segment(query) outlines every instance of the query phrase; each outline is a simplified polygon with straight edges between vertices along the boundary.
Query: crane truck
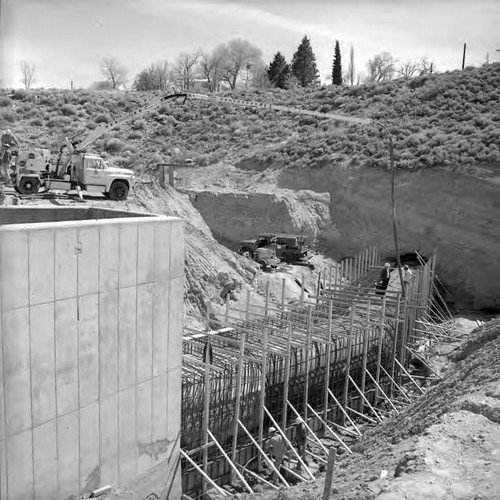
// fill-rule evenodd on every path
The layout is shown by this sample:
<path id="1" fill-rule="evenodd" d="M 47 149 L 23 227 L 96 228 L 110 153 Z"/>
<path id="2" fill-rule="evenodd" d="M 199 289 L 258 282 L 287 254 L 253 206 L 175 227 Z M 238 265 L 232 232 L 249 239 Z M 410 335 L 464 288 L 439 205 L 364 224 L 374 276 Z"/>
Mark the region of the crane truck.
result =
<path id="1" fill-rule="evenodd" d="M 66 138 L 60 148 L 56 157 L 52 156 L 50 150 L 41 148 L 32 148 L 20 149 L 14 159 L 11 177 L 15 190 L 21 194 L 34 195 L 42 189 L 46 191 L 53 190 L 59 190 L 68 191 L 76 189 L 80 195 L 82 190 L 92 193 L 98 193 L 103 194 L 113 200 L 123 200 L 127 198 L 130 188 L 134 185 L 135 177 L 133 170 L 111 166 L 99 155 L 85 152 L 89 146 L 105 133 L 120 124 L 140 116 L 160 106 L 165 100 L 177 98 L 177 94 L 158 96 L 150 100 L 143 107 L 128 115 L 112 122 L 102 124 L 91 130 L 82 131 L 71 138 Z"/>

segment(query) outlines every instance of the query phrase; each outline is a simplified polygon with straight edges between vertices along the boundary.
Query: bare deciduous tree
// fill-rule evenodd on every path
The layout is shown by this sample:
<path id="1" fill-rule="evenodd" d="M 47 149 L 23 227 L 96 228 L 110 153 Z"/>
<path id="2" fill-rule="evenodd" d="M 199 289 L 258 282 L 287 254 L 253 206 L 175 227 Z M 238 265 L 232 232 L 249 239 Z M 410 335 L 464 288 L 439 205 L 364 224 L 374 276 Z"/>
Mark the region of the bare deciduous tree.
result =
<path id="1" fill-rule="evenodd" d="M 428 74 L 432 73 L 433 71 L 433 63 L 427 58 L 423 58 L 420 63 L 419 71 L 419 75 Z"/>
<path id="2" fill-rule="evenodd" d="M 245 71 L 245 80 L 247 87 L 250 80 L 253 76 L 252 68 L 256 71 L 263 67 L 262 58 L 262 51 L 248 41 L 240 39 L 233 39 L 217 48 L 223 55 L 223 61 L 221 73 L 221 79 L 227 82 L 233 91 L 236 87 L 237 81 L 243 71 Z"/>
<path id="3" fill-rule="evenodd" d="M 178 58 L 176 63 L 175 70 L 176 78 L 183 90 L 189 90 L 193 83 L 195 76 L 196 68 L 198 61 L 200 58 L 200 52 L 196 52 L 191 54 L 185 53 L 180 54 Z"/>
<path id="4" fill-rule="evenodd" d="M 137 75 L 134 80 L 133 87 L 137 90 L 141 91 L 162 90 L 166 90 L 172 86 L 170 83 L 168 67 L 168 60 L 162 60 L 148 66 Z"/>
<path id="5" fill-rule="evenodd" d="M 377 54 L 367 62 L 368 76 L 368 81 L 373 82 L 383 82 L 392 80 L 396 71 L 396 66 L 395 68 L 396 61 L 393 55 L 388 52 L 384 52 Z"/>
<path id="6" fill-rule="evenodd" d="M 29 90 L 34 82 L 35 82 L 35 78 L 36 68 L 34 64 L 31 64 L 26 61 L 22 61 L 20 64 L 21 74 L 22 75 L 21 80 L 26 90 Z"/>
<path id="7" fill-rule="evenodd" d="M 225 52 L 220 46 L 211 53 L 202 53 L 200 56 L 200 73 L 207 79 L 210 91 L 214 92 L 219 90 L 219 85 Z"/>
<path id="8" fill-rule="evenodd" d="M 397 69 L 397 75 L 403 78 L 407 79 L 412 77 L 419 73 L 419 63 L 411 61 L 407 61 L 405 62 L 400 64 Z"/>
<path id="9" fill-rule="evenodd" d="M 106 79 L 106 81 L 110 83 L 112 89 L 118 89 L 127 82 L 127 70 L 114 58 L 103 58 L 100 62 L 100 68 L 101 72 Z"/>

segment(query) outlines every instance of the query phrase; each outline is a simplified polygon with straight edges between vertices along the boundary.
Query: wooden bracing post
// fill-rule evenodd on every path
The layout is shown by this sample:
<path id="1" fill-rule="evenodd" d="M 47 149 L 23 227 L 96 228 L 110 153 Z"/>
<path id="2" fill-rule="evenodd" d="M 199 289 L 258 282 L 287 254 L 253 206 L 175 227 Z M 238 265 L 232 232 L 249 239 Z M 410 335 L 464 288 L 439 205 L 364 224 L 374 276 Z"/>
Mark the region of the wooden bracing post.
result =
<path id="1" fill-rule="evenodd" d="M 225 496 L 229 496 L 228 492 L 227 492 L 218 486 L 203 470 L 203 469 L 198 466 L 185 451 L 181 447 L 180 451 L 181 455 L 202 475 L 203 480 L 209 484 L 217 490 L 221 495 Z"/>
<path id="2" fill-rule="evenodd" d="M 391 385 L 391 389 L 393 384 L 403 396 L 411 405 L 412 401 L 402 387 L 398 384 L 397 383 L 385 369 L 381 366 L 381 369 L 386 375 L 390 380 L 392 384 Z"/>
<path id="3" fill-rule="evenodd" d="M 364 394 L 365 390 L 365 384 L 366 380 L 365 373 L 367 364 L 368 346 L 368 335 L 370 332 L 369 328 L 370 322 L 370 300 L 367 304 L 366 315 L 366 324 L 363 330 L 363 346 L 362 363 L 361 386 L 361 390 Z"/>
<path id="4" fill-rule="evenodd" d="M 225 459 L 226 459 L 232 470 L 240 480 L 248 491 L 252 494 L 254 493 L 252 489 L 249 485 L 245 479 L 238 470 L 231 459 L 224 450 L 213 434 L 208 430 L 208 434 L 211 439 Z"/>
<path id="5" fill-rule="evenodd" d="M 423 363 L 438 379 L 442 380 L 442 377 L 434 370 L 432 368 L 426 360 L 410 348 L 409 347 L 405 345 L 405 347 L 409 352 Z"/>
<path id="6" fill-rule="evenodd" d="M 267 355 L 268 333 L 268 328 L 266 327 L 262 329 L 263 335 L 262 360 L 260 386 L 261 384 L 259 407 L 259 444 L 261 448 L 263 447 L 264 419 L 265 397 L 267 362 Z"/>
<path id="7" fill-rule="evenodd" d="M 348 393 L 349 386 L 350 368 L 352 351 L 353 335 L 353 328 L 355 311 L 356 307 L 356 303 L 353 303 L 351 307 L 350 321 L 349 330 L 349 337 L 347 342 L 346 365 L 343 398 L 343 404 L 344 408 L 347 407 Z M 345 418 L 342 419 L 342 424 L 345 425 Z"/>
<path id="8" fill-rule="evenodd" d="M 360 437 L 362 434 L 359 429 L 356 425 L 352 420 L 346 411 L 334 395 L 332 391 L 329 389 L 328 391 L 330 396 L 340 409 L 345 418 L 346 418 L 356 431 Z"/>
<path id="9" fill-rule="evenodd" d="M 287 425 L 287 411 L 288 395 L 290 375 L 290 367 L 291 345 L 291 339 L 293 327 L 291 322 L 289 322 L 288 327 L 287 348 L 287 352 L 285 360 L 284 386 L 283 403 L 283 410 L 282 429 L 285 430 Z"/>
<path id="10" fill-rule="evenodd" d="M 403 372 L 408 376 L 411 381 L 415 386 L 421 394 L 425 394 L 425 392 L 415 380 L 404 367 L 396 358 L 395 360 L 396 362 Z"/>
<path id="11" fill-rule="evenodd" d="M 304 419 L 307 419 L 307 405 L 309 398 L 309 385 L 310 345 L 311 336 L 312 316 L 312 308 L 310 305 L 308 309 L 307 324 L 306 342 L 305 349 L 305 378 L 304 401 Z"/>
<path id="12" fill-rule="evenodd" d="M 242 333 L 240 337 L 240 354 L 238 362 L 237 381 L 235 399 L 235 405 L 233 426 L 232 449 L 231 458 L 233 462 L 236 462 L 237 449 L 238 433 L 238 422 L 240 415 L 240 405 L 242 389 L 243 362 L 244 360 L 243 358 L 245 346 L 245 333 Z"/>
<path id="13" fill-rule="evenodd" d="M 397 413 L 399 413 L 398 409 L 395 407 L 391 400 L 386 394 L 382 388 L 373 377 L 370 372 L 366 369 L 365 369 L 367 374 L 376 386 L 377 387 L 377 391 L 379 391 L 392 407 Z"/>
<path id="14" fill-rule="evenodd" d="M 313 408 L 309 405 L 308 405 L 310 410 L 315 416 L 330 433 L 342 446 L 348 453 L 352 454 L 352 451 L 344 442 L 330 427 Z"/>
<path id="15" fill-rule="evenodd" d="M 369 408 L 381 424 L 382 420 L 374 408 L 360 389 L 351 376 L 349 376 L 351 383 L 355 388 L 358 393 L 364 402 Z"/>
<path id="16" fill-rule="evenodd" d="M 333 306 L 332 301 L 329 301 L 328 306 L 328 341 L 326 349 L 326 355 L 325 378 L 324 406 L 323 416 L 326 421 L 328 417 L 328 403 L 329 401 L 328 394 L 330 382 L 330 374 L 331 356 L 332 326 Z"/>
<path id="17" fill-rule="evenodd" d="M 375 375 L 376 380 L 377 388 L 380 382 L 380 369 L 381 363 L 383 342 L 384 336 L 384 326 L 386 303 L 386 296 L 384 295 L 382 299 L 382 305 L 380 315 L 380 320 L 378 336 L 377 356 L 376 371 L 376 377 Z M 376 400 L 378 397 L 378 392 L 376 392 Z"/>

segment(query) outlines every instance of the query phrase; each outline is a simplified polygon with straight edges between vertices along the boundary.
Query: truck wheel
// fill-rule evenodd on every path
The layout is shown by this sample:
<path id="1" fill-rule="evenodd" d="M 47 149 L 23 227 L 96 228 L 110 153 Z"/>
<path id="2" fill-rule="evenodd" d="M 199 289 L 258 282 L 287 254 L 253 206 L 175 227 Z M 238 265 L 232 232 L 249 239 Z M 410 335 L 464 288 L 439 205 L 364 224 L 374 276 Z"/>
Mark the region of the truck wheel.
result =
<path id="1" fill-rule="evenodd" d="M 17 188 L 17 191 L 21 194 L 32 195 L 38 193 L 40 181 L 36 178 L 31 177 L 27 177 L 21 179 Z"/>
<path id="2" fill-rule="evenodd" d="M 261 269 L 266 270 L 268 266 L 267 265 L 266 261 L 265 260 L 261 260 L 257 263 L 261 266 Z"/>
<path id="3" fill-rule="evenodd" d="M 245 256 L 246 253 L 247 255 L 248 258 L 252 258 L 253 253 L 251 249 L 247 247 L 243 247 L 241 250 L 241 254 Z"/>
<path id="4" fill-rule="evenodd" d="M 129 188 L 126 182 L 119 180 L 117 180 L 112 183 L 108 195 L 111 200 L 115 200 L 120 201 L 126 199 L 128 195 Z"/>

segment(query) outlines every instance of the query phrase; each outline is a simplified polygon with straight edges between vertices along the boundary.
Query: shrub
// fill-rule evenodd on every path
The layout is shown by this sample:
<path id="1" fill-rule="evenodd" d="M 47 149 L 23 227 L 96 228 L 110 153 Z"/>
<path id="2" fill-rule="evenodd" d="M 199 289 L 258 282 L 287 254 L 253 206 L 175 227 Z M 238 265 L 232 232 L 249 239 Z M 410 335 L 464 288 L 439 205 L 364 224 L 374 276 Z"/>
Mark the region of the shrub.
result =
<path id="1" fill-rule="evenodd" d="M 148 126 L 146 120 L 142 119 L 140 119 L 134 121 L 131 126 L 132 130 L 145 130 L 147 127 Z"/>
<path id="2" fill-rule="evenodd" d="M 60 109 L 61 113 L 65 116 L 72 116 L 77 114 L 76 108 L 72 105 L 68 104 L 63 104 Z"/>
<path id="3" fill-rule="evenodd" d="M 110 123 L 112 120 L 109 114 L 101 113 L 95 117 L 95 123 L 99 124 L 100 123 Z"/>
<path id="4" fill-rule="evenodd" d="M 11 105 L 11 100 L 7 97 L 2 97 L 4 96 L 0 97 L 0 107 L 6 107 Z"/>
<path id="5" fill-rule="evenodd" d="M 105 143 L 105 150 L 109 153 L 117 153 L 123 150 L 124 146 L 124 145 L 121 140 L 120 140 L 116 138 L 108 139 Z"/>
<path id="6" fill-rule="evenodd" d="M 14 123 L 16 120 L 16 114 L 10 111 L 5 111 L 1 114 L 0 115 L 0 119 L 2 119 L 7 122 L 12 123 Z"/>

